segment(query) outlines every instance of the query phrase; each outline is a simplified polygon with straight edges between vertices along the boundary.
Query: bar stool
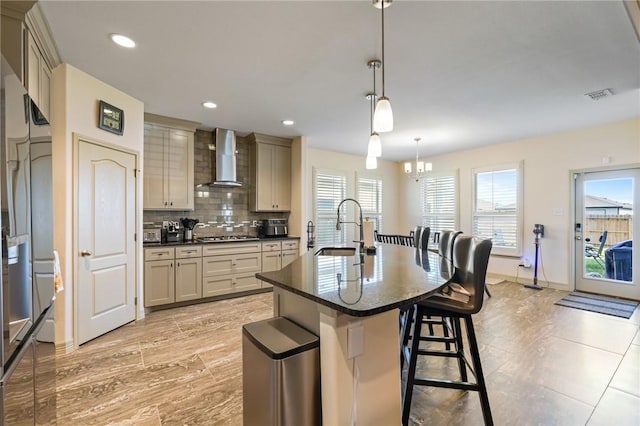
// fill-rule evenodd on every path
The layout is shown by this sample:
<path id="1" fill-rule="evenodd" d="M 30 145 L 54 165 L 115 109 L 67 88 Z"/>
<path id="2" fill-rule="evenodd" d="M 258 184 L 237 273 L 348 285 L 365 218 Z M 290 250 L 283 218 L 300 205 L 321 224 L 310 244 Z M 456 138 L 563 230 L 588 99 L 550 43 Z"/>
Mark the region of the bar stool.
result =
<path id="1" fill-rule="evenodd" d="M 450 388 L 478 391 L 485 425 L 493 425 L 488 396 L 480 359 L 478 347 L 471 316 L 481 310 L 483 301 L 486 272 L 492 245 L 491 241 L 463 235 L 455 239 L 453 251 L 453 259 L 455 270 L 452 282 L 462 287 L 464 291 L 457 294 L 442 293 L 416 304 L 411 343 L 409 351 L 407 378 L 404 390 L 403 402 L 402 425 L 408 424 L 414 385 Z M 422 327 L 427 316 L 436 316 L 450 319 L 453 325 L 453 350 L 440 351 L 420 349 Z M 456 381 L 437 378 L 416 377 L 417 360 L 419 355 L 457 358 L 460 380 Z M 471 359 L 471 364 L 465 357 L 461 321 L 464 320 Z M 468 381 L 467 368 L 475 377 L 475 382 Z M 469 300 L 463 300 L 462 294 L 466 294 Z"/>

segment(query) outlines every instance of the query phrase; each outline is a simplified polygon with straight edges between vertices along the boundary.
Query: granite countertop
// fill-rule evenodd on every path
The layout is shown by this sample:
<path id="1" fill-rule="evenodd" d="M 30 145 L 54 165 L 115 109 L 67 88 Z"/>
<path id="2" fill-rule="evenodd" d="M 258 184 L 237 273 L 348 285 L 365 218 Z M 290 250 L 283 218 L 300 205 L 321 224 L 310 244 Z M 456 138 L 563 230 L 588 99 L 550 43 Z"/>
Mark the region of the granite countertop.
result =
<path id="1" fill-rule="evenodd" d="M 235 239 L 212 241 L 206 241 L 198 240 L 196 236 L 193 241 L 189 241 L 167 242 L 166 243 L 154 242 L 144 242 L 142 247 L 149 248 L 163 247 L 180 246 L 201 245 L 210 244 L 222 244 L 234 242 L 235 243 L 250 242 L 254 242 L 258 241 L 261 242 L 266 241 L 277 240 L 300 239 L 300 237 L 290 236 L 285 237 L 267 238 L 261 238 L 255 237 L 247 239 Z"/>
<path id="2" fill-rule="evenodd" d="M 448 265 L 437 253 L 421 250 L 406 246 L 380 245 L 374 255 L 330 256 L 316 256 L 313 251 L 306 253 L 279 271 L 257 273 L 256 277 L 275 286 L 294 293 L 345 314 L 358 317 L 373 315 L 400 307 L 410 305 L 428 297 L 446 284 L 450 276 Z"/>

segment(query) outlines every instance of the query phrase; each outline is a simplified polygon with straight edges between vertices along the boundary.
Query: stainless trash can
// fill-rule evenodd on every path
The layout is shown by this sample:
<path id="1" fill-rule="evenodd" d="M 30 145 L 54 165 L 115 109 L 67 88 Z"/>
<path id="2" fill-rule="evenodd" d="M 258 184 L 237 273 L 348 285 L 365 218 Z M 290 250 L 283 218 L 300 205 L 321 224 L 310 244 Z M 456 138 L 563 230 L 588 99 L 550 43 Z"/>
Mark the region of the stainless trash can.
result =
<path id="1" fill-rule="evenodd" d="M 283 317 L 278 317 L 243 325 L 243 421 L 245 426 L 264 425 L 289 425 L 296 426 L 321 424 L 320 374 L 319 355 L 319 338 L 301 327 Z"/>

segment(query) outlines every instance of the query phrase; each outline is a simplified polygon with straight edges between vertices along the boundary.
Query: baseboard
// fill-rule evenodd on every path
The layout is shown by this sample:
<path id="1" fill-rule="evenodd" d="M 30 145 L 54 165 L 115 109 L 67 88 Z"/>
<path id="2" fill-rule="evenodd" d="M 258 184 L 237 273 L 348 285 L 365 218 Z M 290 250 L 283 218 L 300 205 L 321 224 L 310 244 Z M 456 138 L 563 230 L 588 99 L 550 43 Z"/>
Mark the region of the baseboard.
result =
<path id="1" fill-rule="evenodd" d="M 60 356 L 68 354 L 74 351 L 75 350 L 74 348 L 73 341 L 69 341 L 61 343 L 56 343 L 55 346 L 55 350 L 56 356 Z"/>
<path id="2" fill-rule="evenodd" d="M 525 285 L 529 285 L 533 284 L 533 279 L 529 277 L 525 277 L 519 276 L 516 281 L 516 276 L 509 275 L 492 273 L 487 273 L 487 284 L 491 284 L 498 283 L 503 281 L 507 281 L 519 284 Z M 550 288 L 558 290 L 567 291 L 574 291 L 567 283 L 547 282 L 545 279 L 538 277 L 538 285 L 543 288 Z"/>

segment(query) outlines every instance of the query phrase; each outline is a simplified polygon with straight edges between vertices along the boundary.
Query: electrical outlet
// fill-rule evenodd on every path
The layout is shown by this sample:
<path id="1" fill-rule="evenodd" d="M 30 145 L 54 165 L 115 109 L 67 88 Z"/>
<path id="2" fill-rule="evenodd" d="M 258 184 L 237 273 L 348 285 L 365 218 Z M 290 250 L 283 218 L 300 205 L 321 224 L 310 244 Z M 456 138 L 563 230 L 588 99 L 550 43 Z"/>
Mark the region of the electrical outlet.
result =
<path id="1" fill-rule="evenodd" d="M 521 260 L 519 264 L 519 267 L 526 268 L 530 268 L 531 266 L 531 264 L 529 260 L 525 258 L 521 259 Z"/>

